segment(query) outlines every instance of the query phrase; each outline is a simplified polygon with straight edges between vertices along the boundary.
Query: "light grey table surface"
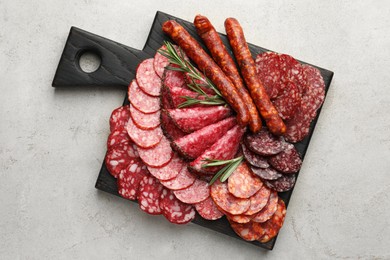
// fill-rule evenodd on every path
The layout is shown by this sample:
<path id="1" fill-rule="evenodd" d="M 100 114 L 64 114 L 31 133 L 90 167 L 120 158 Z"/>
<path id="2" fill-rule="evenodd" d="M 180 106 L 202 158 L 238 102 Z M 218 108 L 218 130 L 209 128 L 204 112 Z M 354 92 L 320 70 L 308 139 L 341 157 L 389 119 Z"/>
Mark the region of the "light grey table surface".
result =
<path id="1" fill-rule="evenodd" d="M 9 259 L 202 259 L 390 259 L 390 85 L 390 1 L 385 1 L 190 1 L 113 1 L 95 0 L 73 1 L 40 1 L 0 0 L 0 259 Z M 157 9 L 190 21 L 199 13 L 207 15 L 219 31 L 224 31 L 223 24 L 225 17 L 234 16 L 241 22 L 249 42 L 280 52 L 334 71 L 335 75 L 304 162 L 287 214 L 284 226 L 273 251 L 269 252 L 196 225 L 176 226 L 159 217 L 149 216 L 141 212 L 135 204 L 96 190 L 94 186 L 105 152 L 105 142 L 109 132 L 108 118 L 112 110 L 121 104 L 126 90 L 109 88 L 53 89 L 51 83 L 70 28 L 76 26 L 138 49 L 142 49 Z"/>

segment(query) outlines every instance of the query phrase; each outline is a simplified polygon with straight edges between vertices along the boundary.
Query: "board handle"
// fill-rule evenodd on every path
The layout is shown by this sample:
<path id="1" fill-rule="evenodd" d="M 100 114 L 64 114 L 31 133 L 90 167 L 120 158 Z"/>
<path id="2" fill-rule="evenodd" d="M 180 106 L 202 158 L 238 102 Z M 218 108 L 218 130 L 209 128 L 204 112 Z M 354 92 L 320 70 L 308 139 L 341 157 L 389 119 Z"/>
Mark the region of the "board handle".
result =
<path id="1" fill-rule="evenodd" d="M 69 34 L 52 83 L 52 87 L 81 86 L 127 86 L 135 76 L 135 72 L 138 65 L 141 61 L 150 57 L 150 55 L 144 52 L 118 43 L 75 27 L 71 27 Z M 100 65 L 96 71 L 89 73 L 82 70 L 79 64 L 80 57 L 87 52 L 91 52 L 100 57 L 101 61 Z"/>

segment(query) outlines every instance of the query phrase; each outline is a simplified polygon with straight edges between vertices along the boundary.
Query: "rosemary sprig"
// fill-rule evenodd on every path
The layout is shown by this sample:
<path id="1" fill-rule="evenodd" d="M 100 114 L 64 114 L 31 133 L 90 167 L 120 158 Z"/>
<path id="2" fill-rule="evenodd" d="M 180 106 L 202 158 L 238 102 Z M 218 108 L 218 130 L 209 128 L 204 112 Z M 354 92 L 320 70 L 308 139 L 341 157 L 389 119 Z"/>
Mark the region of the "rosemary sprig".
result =
<path id="1" fill-rule="evenodd" d="M 221 182 L 225 182 L 241 163 L 243 160 L 243 156 L 242 156 L 229 160 L 217 160 L 205 159 L 204 161 L 210 162 L 201 166 L 203 168 L 226 165 L 224 167 L 217 172 L 211 180 L 209 184 L 210 185 L 211 185 L 219 178 Z"/>

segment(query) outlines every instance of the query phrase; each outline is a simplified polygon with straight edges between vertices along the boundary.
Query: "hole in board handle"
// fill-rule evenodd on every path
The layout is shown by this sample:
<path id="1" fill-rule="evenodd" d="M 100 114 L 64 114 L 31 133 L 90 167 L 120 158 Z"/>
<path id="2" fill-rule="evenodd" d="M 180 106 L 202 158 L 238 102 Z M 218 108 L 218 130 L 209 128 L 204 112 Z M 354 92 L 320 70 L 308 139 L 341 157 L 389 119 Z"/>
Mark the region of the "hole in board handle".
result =
<path id="1" fill-rule="evenodd" d="M 91 50 L 84 50 L 78 55 L 78 59 L 75 60 L 77 61 L 79 67 L 83 72 L 88 73 L 92 73 L 96 71 L 100 68 L 102 60 L 100 55 L 95 51 Z"/>

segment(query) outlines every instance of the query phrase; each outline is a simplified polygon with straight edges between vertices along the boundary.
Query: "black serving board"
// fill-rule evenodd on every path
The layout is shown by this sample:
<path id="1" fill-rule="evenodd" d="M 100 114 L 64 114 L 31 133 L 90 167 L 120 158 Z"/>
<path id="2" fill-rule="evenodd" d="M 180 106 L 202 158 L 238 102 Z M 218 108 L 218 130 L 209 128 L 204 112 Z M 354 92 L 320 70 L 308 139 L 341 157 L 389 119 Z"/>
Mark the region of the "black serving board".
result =
<path id="1" fill-rule="evenodd" d="M 115 42 L 74 27 L 71 28 L 67 41 L 58 66 L 52 85 L 56 87 L 79 86 L 122 86 L 125 90 L 130 82 L 135 76 L 136 68 L 140 62 L 155 55 L 156 51 L 168 37 L 164 35 L 161 29 L 163 22 L 172 19 L 176 20 L 188 30 L 192 36 L 202 44 L 192 23 L 162 12 L 157 12 L 155 17 L 145 45 L 142 51 Z M 197 215 L 193 223 L 233 237 L 245 242 L 270 250 L 272 250 L 276 241 L 276 238 L 266 243 L 244 241 L 234 233 L 225 217 L 219 220 L 213 221 L 206 220 Z M 95 187 L 98 189 L 112 194 L 118 196 L 116 180 L 111 176 L 106 168 L 103 160 L 102 166 Z M 82 71 L 79 65 L 79 58 L 86 51 L 94 52 L 101 57 L 101 66 L 94 72 L 90 73 L 86 73 Z M 309 135 L 302 141 L 294 145 L 304 158 L 320 112 L 319 109 L 316 119 L 312 122 Z M 327 92 L 333 76 L 333 72 L 313 65 L 320 70 L 324 80 Z M 248 44 L 254 58 L 258 54 L 269 50 L 250 44 Z M 287 207 L 293 191 L 293 190 L 278 194 L 285 202 Z M 221 34 L 222 39 L 225 45 L 230 49 L 226 36 Z M 127 94 L 123 103 L 128 105 Z"/>

